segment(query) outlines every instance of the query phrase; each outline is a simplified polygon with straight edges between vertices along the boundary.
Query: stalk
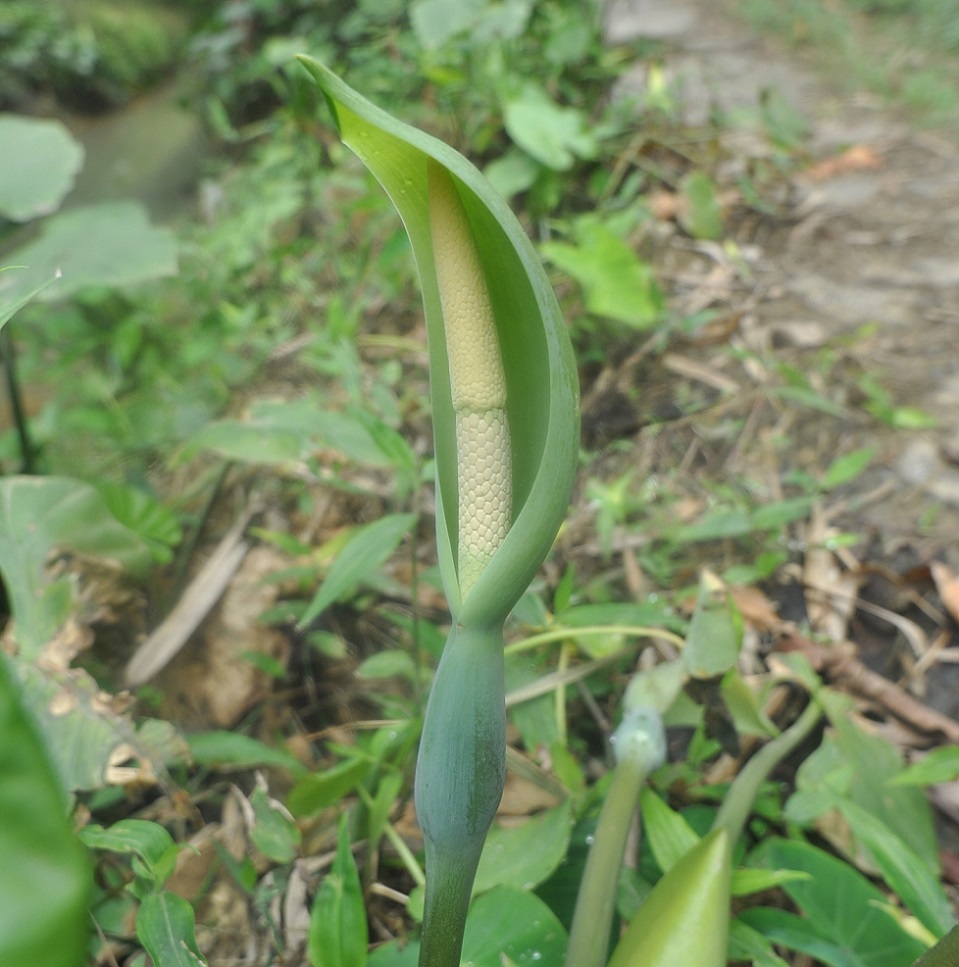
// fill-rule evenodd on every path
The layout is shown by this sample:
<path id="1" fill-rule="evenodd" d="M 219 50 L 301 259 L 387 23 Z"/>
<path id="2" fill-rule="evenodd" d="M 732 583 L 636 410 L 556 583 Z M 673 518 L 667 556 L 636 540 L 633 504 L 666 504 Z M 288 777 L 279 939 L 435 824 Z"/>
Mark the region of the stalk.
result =
<path id="1" fill-rule="evenodd" d="M 590 849 L 577 899 L 565 960 L 566 967 L 602 967 L 606 963 L 620 867 L 630 826 L 642 785 L 649 772 L 661 764 L 665 755 L 665 737 L 660 716 L 653 709 L 639 708 L 628 712 L 613 738 L 618 761 L 598 820 L 594 840 Z"/>
<path id="2" fill-rule="evenodd" d="M 822 710 L 813 696 L 805 710 L 789 728 L 767 744 L 748 761 L 732 784 L 714 821 L 713 828 L 725 827 L 733 843 L 744 828 L 761 785 L 778 763 L 793 751 L 809 734 L 822 716 Z"/>
<path id="3" fill-rule="evenodd" d="M 426 710 L 415 779 L 415 801 L 418 820 L 424 835 L 427 877 L 424 919 L 419 967 L 458 967 L 473 881 L 485 839 L 501 799 L 505 778 L 506 720 L 502 626 L 486 629 L 470 629 L 454 625 L 438 666 Z"/>

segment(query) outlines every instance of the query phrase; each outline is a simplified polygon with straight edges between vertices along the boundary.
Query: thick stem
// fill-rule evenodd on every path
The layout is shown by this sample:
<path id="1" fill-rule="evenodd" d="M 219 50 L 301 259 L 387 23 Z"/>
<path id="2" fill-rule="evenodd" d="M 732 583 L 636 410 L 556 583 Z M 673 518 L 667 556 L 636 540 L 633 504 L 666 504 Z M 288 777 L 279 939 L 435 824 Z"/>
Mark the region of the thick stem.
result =
<path id="1" fill-rule="evenodd" d="M 415 796 L 417 815 L 426 842 L 426 903 L 419 967 L 459 967 L 463 935 L 473 881 L 486 836 L 502 795 L 505 777 L 505 694 L 502 626 L 473 630 L 454 625 L 437 669 L 425 716 L 416 773 Z"/>

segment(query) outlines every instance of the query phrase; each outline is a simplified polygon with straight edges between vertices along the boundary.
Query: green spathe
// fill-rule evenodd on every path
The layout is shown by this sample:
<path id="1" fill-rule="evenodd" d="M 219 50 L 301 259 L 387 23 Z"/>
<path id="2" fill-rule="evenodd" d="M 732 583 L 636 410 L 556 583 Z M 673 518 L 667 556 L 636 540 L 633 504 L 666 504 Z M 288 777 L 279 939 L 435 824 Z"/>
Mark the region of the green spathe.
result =
<path id="1" fill-rule="evenodd" d="M 700 967 L 725 967 L 729 914 L 731 864 L 729 835 L 725 828 L 716 828 L 702 839 L 679 860 L 656 885 L 636 914 L 610 960 L 608 967 L 677 967 L 681 965 Z"/>
<path id="2" fill-rule="evenodd" d="M 364 99 L 318 61 L 304 56 L 300 60 L 322 89 L 333 112 L 342 139 L 372 171 L 396 206 L 410 238 L 422 286 L 429 340 L 431 391 L 437 471 L 437 535 L 439 560 L 449 604 L 455 618 L 463 625 L 493 627 L 502 622 L 524 591 L 549 550 L 568 506 L 578 449 L 578 384 L 575 362 L 560 309 L 535 250 L 510 209 L 473 165 L 446 144 L 393 118 Z M 437 282 L 436 259 L 430 226 L 428 176 L 430 158 L 449 173 L 466 213 L 488 288 L 505 372 L 512 457 L 512 520 L 504 542 L 464 598 L 457 579 L 458 505 L 455 426 L 442 304 Z"/>

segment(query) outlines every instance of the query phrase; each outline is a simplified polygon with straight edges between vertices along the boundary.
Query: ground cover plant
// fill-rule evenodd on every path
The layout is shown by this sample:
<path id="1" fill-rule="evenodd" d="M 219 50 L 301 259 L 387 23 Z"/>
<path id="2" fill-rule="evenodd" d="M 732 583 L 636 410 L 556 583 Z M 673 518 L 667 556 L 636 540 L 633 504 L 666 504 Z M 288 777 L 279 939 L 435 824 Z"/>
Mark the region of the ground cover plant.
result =
<path id="1" fill-rule="evenodd" d="M 313 60 L 308 65 L 331 99 L 339 129 L 384 181 L 410 231 L 427 307 L 428 352 L 405 234 L 379 186 L 342 150 L 306 71 L 292 60 L 268 80 L 292 105 L 255 122 L 267 131 L 242 168 L 227 171 L 213 225 L 183 227 L 179 279 L 138 290 L 88 289 L 72 300 L 15 306 L 20 372 L 28 383 L 45 369 L 74 375 L 30 431 L 44 477 L 6 477 L 0 563 L 14 618 L 3 641 L 5 727 L 26 755 L 1 767 L 29 777 L 29 802 L 66 802 L 44 811 L 52 826 L 30 838 L 32 810 L 0 799 L 22 866 L 54 859 L 75 947 L 58 946 L 64 963 L 457 964 L 490 964 L 910 964 L 944 936 L 951 939 L 921 963 L 948 963 L 955 909 L 924 786 L 959 774 L 954 744 L 908 766 L 903 751 L 959 738 L 957 725 L 859 663 L 844 641 L 860 583 L 864 541 L 846 507 L 879 459 L 878 427 L 905 432 L 928 419 L 861 362 L 862 332 L 813 346 L 764 347 L 738 340 L 736 313 L 686 278 L 712 264 L 726 290 L 748 285 L 750 225 L 777 223 L 792 172 L 806 167 L 801 124 L 771 96 L 755 110 L 761 155 L 730 169 L 721 127 L 694 131 L 678 122 L 653 51 L 641 129 L 603 97 L 623 54 L 602 51 L 593 18 L 578 19 L 571 4 L 521 4 L 499 32 L 456 46 L 414 30 L 380 44 L 417 60 L 439 103 L 457 104 L 465 91 L 496 91 L 495 113 L 467 100 L 459 144 L 515 202 L 523 229 L 462 157 L 376 110 Z M 501 351 L 506 401 L 496 385 L 477 405 L 446 330 L 458 286 L 433 270 L 459 244 L 461 272 L 491 277 L 492 339 Z M 553 108 L 515 86 L 496 51 L 535 50 L 545 37 L 566 53 L 543 75 Z M 493 546 L 478 555 L 466 499 L 472 479 L 498 467 L 506 480 L 478 497 L 501 501 Z M 51 911 L 0 935 L 3 963 L 47 963 Z M 915 596 L 947 644 L 951 570 L 934 561 Z M 492 757 L 456 783 L 479 731 L 464 727 L 469 706 L 499 719 Z M 532 112 L 556 140 L 552 153 L 531 154 L 518 134 Z M 471 470 L 469 424 L 477 415 L 498 447 Z M 501 316 L 504 299 L 528 306 L 534 332 L 521 342 Z M 475 880 L 443 900 L 442 878 L 476 863 Z M 550 270 L 567 321 L 560 319 L 526 228 Z M 898 624 L 911 641 L 929 633 L 903 605 Z M 356 85 L 377 72 L 370 52 L 356 56 Z M 583 433 L 576 446 L 575 383 L 583 385 Z M 228 136 L 245 138 L 242 114 L 224 112 Z M 553 339 L 553 354 L 530 376 L 523 370 Z M 2 888 L 37 913 L 8 873 Z M 585 93 L 573 102 L 565 70 L 574 70 Z M 21 455 L 10 433 L 6 461 L 12 471 Z M 561 525 L 574 462 L 578 463 L 571 507 Z M 416 102 L 391 110 L 423 122 Z"/>

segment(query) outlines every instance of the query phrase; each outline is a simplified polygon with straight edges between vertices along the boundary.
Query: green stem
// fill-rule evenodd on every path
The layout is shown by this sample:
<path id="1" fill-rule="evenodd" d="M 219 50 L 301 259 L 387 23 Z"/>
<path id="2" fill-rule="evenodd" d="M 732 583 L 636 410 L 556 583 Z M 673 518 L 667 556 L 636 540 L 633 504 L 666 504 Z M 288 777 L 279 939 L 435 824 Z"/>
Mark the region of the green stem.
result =
<path id="1" fill-rule="evenodd" d="M 810 733 L 822 716 L 822 710 L 813 696 L 802 714 L 789 728 L 767 744 L 748 761 L 734 781 L 714 821 L 713 828 L 725 827 L 730 835 L 730 842 L 735 842 L 745 826 L 760 787 L 777 764 L 794 750 Z"/>
<path id="2" fill-rule="evenodd" d="M 501 799 L 505 777 L 505 742 L 506 720 L 502 626 L 478 629 L 454 625 L 435 675 L 425 715 L 415 781 L 416 811 L 425 840 L 427 881 L 420 967 L 459 967 L 463 935 L 473 881 L 486 836 Z"/>
<path id="3" fill-rule="evenodd" d="M 606 963 L 620 867 L 630 826 L 642 785 L 648 773 L 661 765 L 665 758 L 666 740 L 661 719 L 657 711 L 641 706 L 627 711 L 612 740 L 618 761 L 596 826 L 595 837 L 590 849 L 578 894 L 565 960 L 566 967 L 602 967 Z"/>
<path id="4" fill-rule="evenodd" d="M 603 967 L 607 959 L 610 931 L 615 904 L 616 886 L 629 829 L 646 772 L 637 762 L 625 761 L 616 766 L 597 824 L 595 835 L 585 866 L 570 932 L 565 962 L 568 967 Z"/>

